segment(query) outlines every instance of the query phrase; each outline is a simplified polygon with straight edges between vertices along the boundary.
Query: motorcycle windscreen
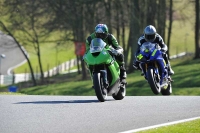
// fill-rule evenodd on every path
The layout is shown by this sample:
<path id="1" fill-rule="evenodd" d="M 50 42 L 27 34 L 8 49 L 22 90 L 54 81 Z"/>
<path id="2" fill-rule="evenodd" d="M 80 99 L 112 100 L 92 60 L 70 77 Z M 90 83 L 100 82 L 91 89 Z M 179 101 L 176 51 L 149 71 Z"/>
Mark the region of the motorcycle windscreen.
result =
<path id="1" fill-rule="evenodd" d="M 156 44 L 155 43 L 147 42 L 145 42 L 145 44 L 144 42 L 140 48 L 140 51 L 147 53 L 153 52 L 154 48 L 155 50 Z"/>
<path id="2" fill-rule="evenodd" d="M 140 53 L 141 54 L 137 55 L 137 59 L 141 62 L 145 62 L 150 59 L 150 57 L 152 53 L 155 49 L 156 44 L 154 43 L 149 42 L 145 42 L 145 44 L 144 42 L 140 48 Z"/>
<path id="3" fill-rule="evenodd" d="M 90 48 L 90 53 L 94 53 L 101 52 L 104 48 L 106 45 L 106 43 L 100 38 L 95 38 L 91 41 Z"/>

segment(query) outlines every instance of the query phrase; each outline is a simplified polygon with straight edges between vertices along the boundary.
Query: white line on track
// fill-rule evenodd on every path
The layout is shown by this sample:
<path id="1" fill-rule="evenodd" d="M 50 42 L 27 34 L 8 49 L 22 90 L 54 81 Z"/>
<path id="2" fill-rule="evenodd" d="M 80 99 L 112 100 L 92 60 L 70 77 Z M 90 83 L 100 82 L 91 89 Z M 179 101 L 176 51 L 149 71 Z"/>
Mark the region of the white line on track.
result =
<path id="1" fill-rule="evenodd" d="M 156 125 L 151 126 L 137 129 L 129 130 L 130 131 L 119 132 L 122 133 L 132 133 L 141 131 L 146 130 L 147 130 L 160 127 L 171 125 L 181 123 L 190 121 L 198 119 L 200 119 L 200 117 L 193 117 L 195 118 L 191 118 L 177 121 L 167 123 Z"/>

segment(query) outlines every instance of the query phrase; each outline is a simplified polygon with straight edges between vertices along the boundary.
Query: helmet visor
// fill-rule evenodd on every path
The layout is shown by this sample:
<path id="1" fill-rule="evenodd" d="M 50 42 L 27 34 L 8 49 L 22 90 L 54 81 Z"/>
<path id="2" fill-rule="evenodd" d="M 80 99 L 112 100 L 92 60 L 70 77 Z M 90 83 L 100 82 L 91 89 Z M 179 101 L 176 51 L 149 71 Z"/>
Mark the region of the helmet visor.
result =
<path id="1" fill-rule="evenodd" d="M 145 39 L 148 41 L 154 41 L 155 37 L 155 34 L 150 35 L 146 35 L 145 33 Z"/>
<path id="2" fill-rule="evenodd" d="M 96 33 L 96 37 L 98 38 L 105 39 L 107 38 L 107 34 L 105 33 Z"/>

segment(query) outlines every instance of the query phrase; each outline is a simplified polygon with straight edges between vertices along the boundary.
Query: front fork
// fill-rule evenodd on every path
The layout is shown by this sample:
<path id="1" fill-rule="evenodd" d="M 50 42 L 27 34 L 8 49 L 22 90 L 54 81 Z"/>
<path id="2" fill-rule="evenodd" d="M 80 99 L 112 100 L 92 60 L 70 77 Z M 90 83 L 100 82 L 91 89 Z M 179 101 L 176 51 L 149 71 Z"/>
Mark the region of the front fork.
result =
<path id="1" fill-rule="evenodd" d="M 100 70 L 101 74 L 102 74 L 104 87 L 106 86 L 107 88 L 108 84 L 107 75 L 107 71 L 105 70 Z"/>
<path id="2" fill-rule="evenodd" d="M 146 73 L 149 66 L 149 64 L 147 63 L 140 63 L 139 65 L 141 69 L 145 76 L 145 79 L 147 79 L 147 73 Z M 154 68 L 155 72 L 158 76 L 157 78 L 159 78 L 156 80 L 160 80 L 158 68 L 157 62 L 155 61 L 153 62 L 152 62 L 156 69 L 155 70 Z"/>
<path id="3" fill-rule="evenodd" d="M 103 83 L 106 89 L 108 86 L 107 73 L 107 71 L 105 70 L 100 70 L 101 76 L 102 74 L 103 82 Z M 90 75 L 92 81 L 93 79 L 93 74 L 96 70 L 95 71 L 95 66 L 92 66 L 88 65 L 87 67 L 89 68 L 89 71 Z"/>

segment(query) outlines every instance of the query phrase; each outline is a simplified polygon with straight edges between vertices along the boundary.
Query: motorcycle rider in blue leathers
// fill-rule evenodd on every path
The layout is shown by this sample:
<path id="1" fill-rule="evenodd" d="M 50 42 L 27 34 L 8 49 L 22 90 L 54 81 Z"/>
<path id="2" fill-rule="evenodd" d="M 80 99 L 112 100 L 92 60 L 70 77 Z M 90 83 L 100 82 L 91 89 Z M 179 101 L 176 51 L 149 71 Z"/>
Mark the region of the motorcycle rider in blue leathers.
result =
<path id="1" fill-rule="evenodd" d="M 144 42 L 150 42 L 159 44 L 159 45 L 161 48 L 162 54 L 163 52 L 163 57 L 165 61 L 168 66 L 168 71 L 169 75 L 173 75 L 174 73 L 174 72 L 171 67 L 170 63 L 168 59 L 168 56 L 166 52 L 168 49 L 167 45 L 164 43 L 163 39 L 156 31 L 155 27 L 151 25 L 149 25 L 144 29 L 144 33 L 138 40 L 138 48 L 137 48 L 135 56 L 136 56 L 139 52 L 140 48 Z M 135 57 L 133 63 L 133 67 L 136 69 L 140 69 L 139 67 L 139 63 L 140 62 L 136 61 L 136 57 Z M 143 76 L 143 71 L 142 74 Z"/>

